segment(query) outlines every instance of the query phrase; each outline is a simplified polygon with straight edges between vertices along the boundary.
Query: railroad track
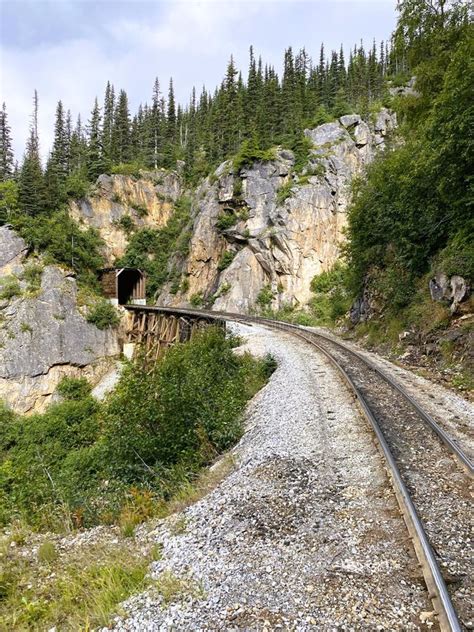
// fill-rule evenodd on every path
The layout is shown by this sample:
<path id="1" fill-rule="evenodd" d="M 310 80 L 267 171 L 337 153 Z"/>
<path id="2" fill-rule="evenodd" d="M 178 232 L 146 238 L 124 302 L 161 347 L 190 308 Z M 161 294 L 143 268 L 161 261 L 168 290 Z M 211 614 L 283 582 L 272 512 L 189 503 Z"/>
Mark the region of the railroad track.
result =
<path id="1" fill-rule="evenodd" d="M 472 552 L 472 509 L 473 465 L 468 455 L 406 391 L 399 383 L 356 351 L 326 335 L 292 324 L 236 314 L 167 308 L 154 308 L 169 313 L 212 317 L 232 321 L 260 324 L 286 331 L 306 341 L 324 354 L 339 371 L 357 399 L 366 418 L 372 427 L 385 460 L 390 477 L 429 591 L 441 630 L 460 631 L 474 628 L 473 596 L 474 578 L 474 564 Z"/>

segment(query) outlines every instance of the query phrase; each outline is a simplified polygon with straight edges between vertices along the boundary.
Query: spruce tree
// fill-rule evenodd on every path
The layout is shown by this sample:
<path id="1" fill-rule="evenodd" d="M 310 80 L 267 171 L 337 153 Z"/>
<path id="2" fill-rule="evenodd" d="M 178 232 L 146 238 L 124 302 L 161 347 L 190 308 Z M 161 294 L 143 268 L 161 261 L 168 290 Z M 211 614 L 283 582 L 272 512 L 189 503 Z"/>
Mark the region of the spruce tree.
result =
<path id="1" fill-rule="evenodd" d="M 120 90 L 114 118 L 113 135 L 113 148 L 114 154 L 112 159 L 115 164 L 120 163 L 127 163 L 132 159 L 131 144 L 131 125 L 127 94 L 124 90 Z"/>
<path id="2" fill-rule="evenodd" d="M 101 116 L 97 98 L 96 97 L 87 130 L 87 167 L 89 179 L 94 180 L 102 173 L 104 172 L 104 162 L 102 145 L 101 124 Z"/>
<path id="3" fill-rule="evenodd" d="M 114 86 L 107 82 L 104 101 L 103 114 L 102 141 L 103 155 L 104 161 L 104 165 L 108 170 L 112 166 L 114 153 L 113 142 L 113 133 L 115 104 L 115 97 Z"/>
<path id="4" fill-rule="evenodd" d="M 38 95 L 35 89 L 34 96 L 34 107 L 32 121 L 30 128 L 30 134 L 28 139 L 24 158 L 19 177 L 19 208 L 25 213 L 33 216 L 46 211 L 46 195 L 43 171 L 40 158 L 39 150 L 38 127 Z"/>
<path id="5" fill-rule="evenodd" d="M 12 148 L 11 131 L 8 122 L 5 102 L 3 104 L 0 113 L 0 181 L 5 181 L 13 178 L 14 172 L 14 156 Z"/>

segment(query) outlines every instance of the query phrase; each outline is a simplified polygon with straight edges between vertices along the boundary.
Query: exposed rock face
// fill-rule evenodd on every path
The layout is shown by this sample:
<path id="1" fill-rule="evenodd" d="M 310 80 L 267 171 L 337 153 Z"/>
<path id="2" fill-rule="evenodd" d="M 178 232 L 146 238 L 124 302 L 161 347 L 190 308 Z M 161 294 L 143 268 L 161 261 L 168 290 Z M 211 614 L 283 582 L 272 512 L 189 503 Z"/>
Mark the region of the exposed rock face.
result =
<path id="1" fill-rule="evenodd" d="M 6 226 L 0 229 L 0 251 L 4 265 L 0 265 L 0 288 L 4 285 L 6 276 L 14 273 L 21 289 L 20 294 L 0 301 L 0 397 L 15 410 L 22 413 L 42 410 L 49 400 L 61 378 L 65 375 L 75 376 L 84 375 L 96 382 L 109 368 L 111 358 L 120 352 L 116 333 L 110 329 L 102 331 L 88 323 L 77 307 L 77 291 L 75 279 L 66 272 L 55 266 L 44 267 L 41 277 L 41 288 L 32 292 L 22 277 L 24 269 L 23 260 L 26 250 L 24 241 Z M 4 252 L 9 252 L 12 257 L 3 257 Z M 11 268 L 15 260 L 15 269 Z"/>
<path id="2" fill-rule="evenodd" d="M 165 225 L 172 214 L 173 204 L 181 194 L 180 178 L 176 173 L 164 172 L 144 172 L 139 180 L 131 176 L 113 175 L 102 175 L 98 178 L 94 194 L 70 204 L 70 212 L 73 217 L 86 227 L 97 228 L 106 244 L 104 255 L 109 264 L 124 254 L 128 242 L 127 231 L 119 224 L 124 217 L 129 217 L 136 227 L 144 227 L 159 228 Z"/>
<path id="3" fill-rule="evenodd" d="M 235 175 L 230 162 L 224 163 L 218 168 L 213 179 L 207 179 L 198 190 L 196 196 L 190 253 L 181 270 L 187 289 L 185 293 L 170 294 L 170 286 L 165 287 L 158 300 L 160 304 L 185 305 L 195 296 L 211 299 L 215 310 L 247 312 L 255 307 L 260 292 L 264 288 L 273 295 L 272 303 L 274 308 L 287 304 L 305 304 L 311 298 L 310 283 L 313 276 L 331 267 L 339 256 L 352 179 L 359 174 L 385 144 L 386 137 L 396 126 L 395 114 L 383 109 L 370 126 L 357 115 L 344 116 L 337 122 L 322 125 L 305 133 L 313 144 L 309 161 L 299 177 L 293 174 L 294 156 L 289 150 L 279 150 L 275 161 L 257 164 Z"/>
<path id="4" fill-rule="evenodd" d="M 451 312 L 455 313 L 460 303 L 466 299 L 470 293 L 470 288 L 468 283 L 463 277 L 456 275 L 449 278 L 445 273 L 438 273 L 435 277 L 430 280 L 429 285 L 430 293 L 432 300 L 446 303 L 450 305 Z"/>
<path id="5" fill-rule="evenodd" d="M 0 227 L 0 268 L 2 276 L 10 274 L 20 265 L 28 249 L 23 239 L 16 234 L 8 225 Z"/>

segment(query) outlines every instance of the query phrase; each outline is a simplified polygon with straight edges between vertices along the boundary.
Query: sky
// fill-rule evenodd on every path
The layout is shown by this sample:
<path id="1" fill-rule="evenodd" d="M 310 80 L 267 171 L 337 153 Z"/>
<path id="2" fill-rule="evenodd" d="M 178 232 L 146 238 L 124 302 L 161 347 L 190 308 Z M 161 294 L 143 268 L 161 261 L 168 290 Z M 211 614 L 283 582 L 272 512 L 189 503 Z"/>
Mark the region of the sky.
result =
<path id="1" fill-rule="evenodd" d="M 280 70 L 285 47 L 292 46 L 295 51 L 303 47 L 317 60 L 321 42 L 325 42 L 326 50 L 338 49 L 342 43 L 346 51 L 361 40 L 369 47 L 374 38 L 378 41 L 389 38 L 396 21 L 396 0 L 136 0 L 0 0 L 0 102 L 5 102 L 14 142 L 16 158 L 21 161 L 31 118 L 33 90 L 37 88 L 39 96 L 39 130 L 42 155 L 46 155 L 51 145 L 56 104 L 60 98 L 66 109 L 70 109 L 74 120 L 79 112 L 84 120 L 88 120 L 95 95 L 101 103 L 107 81 L 128 92 L 132 114 L 141 102 L 150 101 L 154 79 L 157 75 L 165 90 L 172 75 L 178 101 L 186 104 L 193 85 L 200 91 L 203 85 L 212 90 L 221 81 L 231 54 L 246 77 L 249 45 L 253 45 L 255 53 Z"/>

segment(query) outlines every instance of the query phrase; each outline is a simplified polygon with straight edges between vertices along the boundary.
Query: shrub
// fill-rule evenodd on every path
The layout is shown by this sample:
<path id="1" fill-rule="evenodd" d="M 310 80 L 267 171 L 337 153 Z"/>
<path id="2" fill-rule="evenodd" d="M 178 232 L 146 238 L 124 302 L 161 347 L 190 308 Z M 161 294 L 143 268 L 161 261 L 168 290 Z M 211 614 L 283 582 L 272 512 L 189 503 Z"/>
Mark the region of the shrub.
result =
<path id="1" fill-rule="evenodd" d="M 209 327 L 195 335 L 190 342 L 171 347 L 154 366 L 145 365 L 140 361 L 126 366 L 117 388 L 104 403 L 99 403 L 88 394 L 89 388 L 84 380 L 64 379 L 60 388 L 66 399 L 49 407 L 46 413 L 23 419 L 0 407 L 0 522 L 5 523 L 15 514 L 39 528 L 60 529 L 72 525 L 83 527 L 102 522 L 118 521 L 124 534 L 131 535 L 137 523 L 160 512 L 162 505 L 180 486 L 192 480 L 198 469 L 235 442 L 242 433 L 240 416 L 246 402 L 265 382 L 273 366 L 272 360 L 256 361 L 249 356 L 236 356 L 232 350 L 233 344 L 220 328 Z"/>
<path id="2" fill-rule="evenodd" d="M 87 397 L 91 391 L 91 386 L 86 378 L 74 378 L 66 376 L 62 378 L 57 387 L 57 391 L 64 399 L 76 401 Z"/>
<path id="3" fill-rule="evenodd" d="M 199 307 L 203 305 L 204 304 L 204 300 L 202 292 L 201 292 L 193 294 L 190 298 L 190 302 L 193 307 Z"/>
<path id="4" fill-rule="evenodd" d="M 134 230 L 135 226 L 135 225 L 131 216 L 127 214 L 123 215 L 120 219 L 115 222 L 117 226 L 123 230 L 125 234 L 130 235 L 133 230 Z"/>
<path id="5" fill-rule="evenodd" d="M 87 321 L 102 330 L 107 328 L 116 326 L 121 321 L 117 311 L 109 301 L 103 299 L 96 303 L 88 314 L 87 317 Z"/>
<path id="6" fill-rule="evenodd" d="M 237 223 L 238 219 L 237 215 L 233 212 L 224 212 L 220 213 L 216 222 L 216 228 L 221 232 L 223 232 L 234 226 Z"/>
<path id="7" fill-rule="evenodd" d="M 293 194 L 293 187 L 295 186 L 294 182 L 291 180 L 284 184 L 278 189 L 276 199 L 277 205 L 280 205 Z"/>
<path id="8" fill-rule="evenodd" d="M 127 176 L 131 176 L 137 178 L 139 178 L 141 174 L 140 173 L 143 168 L 143 164 L 136 162 L 131 162 L 129 163 L 121 163 L 114 165 L 111 169 L 111 173 L 121 175 Z"/>
<path id="9" fill-rule="evenodd" d="M 233 167 L 236 172 L 238 172 L 245 167 L 251 167 L 256 162 L 266 162 L 274 160 L 276 157 L 276 153 L 274 149 L 262 150 L 259 146 L 258 141 L 254 135 L 251 140 L 245 139 L 242 144 L 239 151 L 233 161 Z"/>
<path id="10" fill-rule="evenodd" d="M 37 263 L 32 262 L 27 264 L 24 268 L 23 273 L 23 278 L 28 284 L 27 290 L 30 292 L 35 292 L 39 290 L 41 286 L 41 279 L 43 270 L 43 266 Z"/>
<path id="11" fill-rule="evenodd" d="M 218 271 L 222 271 L 226 269 L 232 262 L 235 256 L 235 252 L 231 251 L 225 251 L 222 255 L 218 263 L 217 267 Z"/>
<path id="12" fill-rule="evenodd" d="M 2 279 L 2 283 L 0 287 L 0 300 L 10 300 L 15 297 L 21 295 L 21 289 L 20 285 L 18 281 L 15 277 L 11 276 L 7 276 Z"/>
<path id="13" fill-rule="evenodd" d="M 144 217 L 148 215 L 148 210 L 146 206 L 140 204 L 134 203 L 131 204 L 131 205 L 135 211 L 140 217 Z"/>
<path id="14" fill-rule="evenodd" d="M 270 285 L 266 285 L 258 293 L 256 301 L 259 306 L 264 309 L 269 307 L 274 297 L 274 293 L 272 290 Z"/>
<path id="15" fill-rule="evenodd" d="M 81 284 L 86 284 L 92 287 L 97 287 L 96 271 L 103 267 L 103 259 L 100 251 L 104 243 L 95 229 L 82 230 L 65 210 L 46 215 L 30 216 L 25 214 L 17 215 L 11 222 L 13 226 L 31 248 L 46 255 L 46 261 L 62 264 L 74 269 Z"/>

